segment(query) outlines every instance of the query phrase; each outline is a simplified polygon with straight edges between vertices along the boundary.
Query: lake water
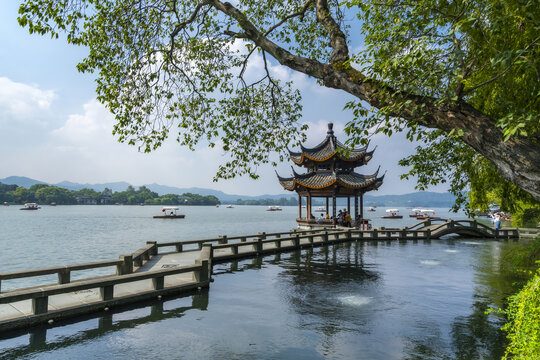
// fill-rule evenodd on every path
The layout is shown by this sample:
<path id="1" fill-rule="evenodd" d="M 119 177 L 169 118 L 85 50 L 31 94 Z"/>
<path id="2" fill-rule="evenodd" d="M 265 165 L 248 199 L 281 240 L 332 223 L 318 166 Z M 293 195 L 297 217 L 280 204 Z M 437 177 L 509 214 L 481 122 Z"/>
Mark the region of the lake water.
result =
<path id="1" fill-rule="evenodd" d="M 116 312 L 103 313 L 72 323 L 62 323 L 25 333 L 0 335 L 0 359 L 105 359 L 109 358 L 154 359 L 492 359 L 499 359 L 504 350 L 504 334 L 499 330 L 501 319 L 483 314 L 488 306 L 500 305 L 507 287 L 499 285 L 512 279 L 498 279 L 497 269 L 501 253 L 514 244 L 476 239 L 448 238 L 442 240 L 343 244 L 215 266 L 212 284 L 209 290 L 187 296 L 142 304 Z M 149 240 L 171 241 L 291 230 L 294 226 L 298 207 L 284 207 L 282 212 L 267 212 L 265 207 L 251 206 L 219 207 L 182 207 L 183 220 L 160 220 L 150 218 L 161 209 L 151 206 L 45 206 L 37 211 L 19 211 L 17 206 L 0 207 L 0 272 L 110 259 L 133 252 Z M 384 209 L 365 214 L 372 217 L 374 226 L 397 227 L 414 224 L 416 220 L 406 217 L 409 210 L 402 208 L 403 220 L 381 220 Z M 31 285 L 29 280 L 3 281 L 2 289 Z M 459 218 L 464 215 L 449 214 L 445 209 L 435 209 L 437 216 Z"/>

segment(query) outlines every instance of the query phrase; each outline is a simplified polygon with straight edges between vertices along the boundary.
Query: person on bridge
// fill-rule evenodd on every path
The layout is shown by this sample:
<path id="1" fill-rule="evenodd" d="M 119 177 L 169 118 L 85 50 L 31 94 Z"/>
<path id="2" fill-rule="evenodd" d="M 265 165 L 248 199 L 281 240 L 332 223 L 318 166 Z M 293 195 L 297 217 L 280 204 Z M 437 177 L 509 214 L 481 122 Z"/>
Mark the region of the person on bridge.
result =
<path id="1" fill-rule="evenodd" d="M 496 214 L 495 215 L 494 221 L 495 229 L 499 230 L 501 227 L 501 219 L 499 214 L 498 213 Z"/>

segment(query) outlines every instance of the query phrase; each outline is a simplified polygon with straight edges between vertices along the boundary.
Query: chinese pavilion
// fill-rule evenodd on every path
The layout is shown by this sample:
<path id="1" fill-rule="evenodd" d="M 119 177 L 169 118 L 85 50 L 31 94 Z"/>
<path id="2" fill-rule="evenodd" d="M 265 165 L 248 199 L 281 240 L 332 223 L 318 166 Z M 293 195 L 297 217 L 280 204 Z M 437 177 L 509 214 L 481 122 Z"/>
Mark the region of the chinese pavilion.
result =
<path id="1" fill-rule="evenodd" d="M 363 218 L 363 194 L 372 190 L 376 190 L 381 186 L 384 176 L 378 177 L 379 168 L 373 175 L 364 175 L 354 172 L 354 168 L 367 164 L 372 157 L 375 149 L 367 151 L 368 145 L 359 149 L 349 149 L 334 137 L 333 124 L 329 123 L 326 138 L 318 145 L 313 148 L 306 148 L 301 145 L 301 152 L 289 151 L 291 160 L 298 166 L 303 166 L 308 170 L 305 174 L 299 174 L 292 168 L 293 176 L 288 178 L 281 177 L 277 174 L 280 184 L 287 190 L 297 192 L 299 196 L 298 209 L 299 213 L 297 221 L 299 225 L 334 224 L 336 217 L 336 198 L 347 198 L 347 211 L 352 217 L 351 208 L 351 197 L 354 197 L 354 216 L 352 221 Z M 317 219 L 312 215 L 312 201 L 313 197 L 326 198 L 326 207 L 323 211 L 328 212 L 329 206 L 329 199 L 332 198 L 332 219 L 325 220 Z M 302 217 L 302 197 L 306 198 L 306 207 L 307 213 L 305 218 Z M 358 201 L 360 197 L 360 205 Z"/>

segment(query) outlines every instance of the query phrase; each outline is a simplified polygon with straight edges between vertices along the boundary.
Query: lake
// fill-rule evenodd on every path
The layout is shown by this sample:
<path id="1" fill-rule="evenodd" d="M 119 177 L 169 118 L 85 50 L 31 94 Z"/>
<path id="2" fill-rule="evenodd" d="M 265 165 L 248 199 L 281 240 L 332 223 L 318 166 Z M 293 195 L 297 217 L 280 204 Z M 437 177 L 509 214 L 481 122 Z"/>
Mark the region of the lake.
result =
<path id="1" fill-rule="evenodd" d="M 502 319 L 484 313 L 488 306 L 500 306 L 512 279 L 499 278 L 498 265 L 501 254 L 515 244 L 487 240 L 448 238 L 429 242 L 355 242 L 225 264 L 216 265 L 209 290 L 177 298 L 170 298 L 96 315 L 71 323 L 61 323 L 27 332 L 0 335 L 0 358 L 9 359 L 102 359 L 115 357 L 141 359 L 475 359 L 499 359 L 504 351 L 504 335 L 499 329 Z M 186 218 L 182 220 L 151 219 L 161 208 L 153 206 L 46 206 L 36 211 L 19 211 L 17 206 L 0 207 L 0 272 L 111 259 L 135 251 L 147 241 L 173 241 L 290 230 L 296 226 L 297 207 L 284 207 L 283 211 L 269 212 L 263 206 L 207 207 L 180 207 Z M 365 213 L 374 220 L 373 226 L 397 227 L 414 224 L 416 220 L 406 217 L 410 211 L 402 207 L 403 220 L 381 220 L 384 209 Z M 2 289 L 33 285 L 30 279 L 3 281 Z M 447 209 L 434 209 L 438 217 L 464 218 L 463 214 L 448 213 Z"/>

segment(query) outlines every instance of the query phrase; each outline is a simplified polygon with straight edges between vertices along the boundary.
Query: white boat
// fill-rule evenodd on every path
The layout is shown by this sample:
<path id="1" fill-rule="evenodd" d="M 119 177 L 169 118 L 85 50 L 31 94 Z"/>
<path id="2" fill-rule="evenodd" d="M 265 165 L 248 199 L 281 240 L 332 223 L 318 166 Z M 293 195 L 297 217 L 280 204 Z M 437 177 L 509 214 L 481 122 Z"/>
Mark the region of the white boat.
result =
<path id="1" fill-rule="evenodd" d="M 324 207 L 319 207 L 315 210 L 313 211 L 315 212 L 326 212 L 326 208 Z"/>
<path id="2" fill-rule="evenodd" d="M 377 210 L 375 208 L 377 207 L 371 206 L 368 208 L 368 211 L 373 212 Z"/>
<path id="3" fill-rule="evenodd" d="M 431 209 L 421 209 L 420 211 L 421 213 L 416 218 L 420 220 L 425 219 L 436 219 L 436 220 L 440 219 L 439 217 L 435 217 L 435 211 Z"/>
<path id="4" fill-rule="evenodd" d="M 37 203 L 25 203 L 23 208 L 20 208 L 20 210 L 37 210 L 41 208 Z"/>
<path id="5" fill-rule="evenodd" d="M 160 215 L 154 215 L 153 218 L 168 219 L 186 218 L 184 214 L 179 214 L 176 212 L 180 209 L 179 208 L 175 206 L 164 206 L 162 209 L 162 214 Z"/>
<path id="6" fill-rule="evenodd" d="M 420 215 L 422 215 L 421 212 L 424 209 L 418 208 L 413 208 L 415 209 L 410 210 L 414 212 L 414 214 L 409 214 L 409 217 L 416 217 Z"/>
<path id="7" fill-rule="evenodd" d="M 386 219 L 400 219 L 404 217 L 402 215 L 398 215 L 399 211 L 399 209 L 387 209 L 386 212 L 387 213 L 391 214 L 389 215 L 381 216 L 381 218 Z"/>
<path id="8" fill-rule="evenodd" d="M 265 211 L 282 211 L 282 208 L 279 206 L 268 206 L 267 210 Z"/>
<path id="9" fill-rule="evenodd" d="M 226 208 L 233 208 L 233 206 L 231 205 L 227 205 Z"/>

